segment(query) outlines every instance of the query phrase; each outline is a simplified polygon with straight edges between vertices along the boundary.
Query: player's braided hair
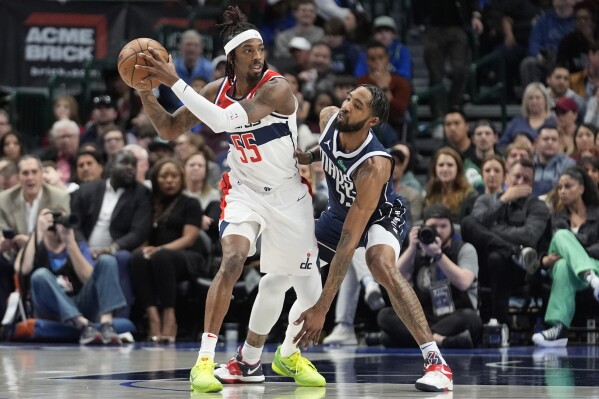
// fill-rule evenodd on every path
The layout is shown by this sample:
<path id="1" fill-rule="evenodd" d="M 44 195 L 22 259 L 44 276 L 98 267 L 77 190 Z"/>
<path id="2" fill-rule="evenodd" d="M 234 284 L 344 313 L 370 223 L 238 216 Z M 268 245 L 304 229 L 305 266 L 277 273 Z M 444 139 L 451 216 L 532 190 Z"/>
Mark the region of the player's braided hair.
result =
<path id="1" fill-rule="evenodd" d="M 223 23 L 216 26 L 222 30 L 220 34 L 223 44 L 228 43 L 232 38 L 245 31 L 252 29 L 258 30 L 255 26 L 247 21 L 247 16 L 240 10 L 238 6 L 230 6 L 224 11 L 223 18 Z M 225 69 L 225 74 L 229 84 L 232 84 L 235 76 L 234 68 L 235 60 L 235 52 L 231 51 L 228 56 Z M 263 69 L 267 68 L 266 62 Z"/>
<path id="2" fill-rule="evenodd" d="M 388 118 L 389 114 L 389 108 L 390 106 L 389 101 L 384 91 L 378 87 L 373 85 L 366 84 L 362 84 L 357 87 L 363 87 L 367 89 L 371 92 L 372 97 L 372 101 L 370 105 L 373 115 L 379 117 L 379 124 L 386 122 Z"/>

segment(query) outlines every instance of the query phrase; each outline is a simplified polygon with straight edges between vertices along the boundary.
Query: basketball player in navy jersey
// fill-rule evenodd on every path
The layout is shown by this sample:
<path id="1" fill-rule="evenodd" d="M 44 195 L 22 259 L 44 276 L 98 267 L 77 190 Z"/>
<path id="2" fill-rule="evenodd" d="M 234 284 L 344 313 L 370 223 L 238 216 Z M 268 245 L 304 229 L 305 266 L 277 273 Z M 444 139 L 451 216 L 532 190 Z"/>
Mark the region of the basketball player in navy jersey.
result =
<path id="1" fill-rule="evenodd" d="M 321 135 L 319 139 L 319 146 L 307 152 L 295 151 L 300 164 L 307 164 L 318 160 L 322 161 L 329 191 L 328 207 L 316 222 L 316 236 L 320 246 L 320 255 L 322 259 L 330 262 L 330 270 L 320 298 L 314 306 L 302 313 L 295 324 L 304 324 L 296 338 L 300 346 L 308 346 L 310 342 L 317 344 L 329 308 L 344 278 L 353 255 L 357 246 L 366 246 L 366 261 L 376 281 L 385 287 L 395 310 L 420 346 L 425 362 L 424 376 L 416 381 L 416 388 L 425 391 L 447 391 L 453 389 L 452 373 L 442 356 L 434 340 L 421 306 L 412 288 L 399 272 L 396 262 L 400 254 L 400 246 L 409 229 L 406 212 L 401 198 L 394 193 L 392 180 L 393 160 L 374 135 L 371 128 L 386 120 L 389 112 L 389 103 L 384 91 L 372 85 L 361 85 L 349 92 L 341 107 L 328 107 L 322 110 L 320 116 Z M 434 256 L 445 256 L 441 253 Z"/>
<path id="2" fill-rule="evenodd" d="M 276 373 L 293 378 L 299 385 L 322 387 L 327 383 L 311 363 L 302 356 L 293 339 L 302 327 L 293 323 L 303 311 L 316 303 L 322 289 L 318 265 L 318 247 L 314 232 L 313 210 L 307 184 L 302 183 L 294 154 L 297 144 L 297 101 L 285 79 L 266 65 L 264 45 L 260 34 L 236 6 L 225 10 L 221 34 L 227 56 L 226 77 L 208 84 L 199 94 L 178 77 L 171 60 L 165 62 L 150 48 L 150 55 L 141 55 L 148 65 L 136 65 L 137 69 L 145 70 L 150 77 L 170 87 L 185 105 L 171 115 L 160 106 L 151 91 L 139 91 L 144 107 L 162 138 L 172 140 L 201 121 L 206 124 L 216 133 L 226 132 L 231 146 L 227 158 L 231 171 L 225 174 L 221 183 L 223 192 L 221 217 L 219 225 L 223 255 L 219 271 L 209 289 L 206 302 L 204 330 L 197 362 L 190 372 L 191 390 L 195 392 L 217 392 L 223 389 L 222 383 L 259 383 L 265 380 L 260 361 L 262 350 L 268 334 L 280 315 L 286 291 L 293 286 L 298 298 L 290 310 L 289 325 L 284 342 L 277 350 L 271 367 Z M 261 271 L 267 274 L 260 280 L 259 291 L 250 318 L 248 335 L 243 346 L 239 348 L 235 357 L 224 366 L 214 371 L 214 358 L 217 336 L 230 303 L 233 286 L 240 276 L 247 256 L 254 254 L 257 237 L 261 236 Z"/>

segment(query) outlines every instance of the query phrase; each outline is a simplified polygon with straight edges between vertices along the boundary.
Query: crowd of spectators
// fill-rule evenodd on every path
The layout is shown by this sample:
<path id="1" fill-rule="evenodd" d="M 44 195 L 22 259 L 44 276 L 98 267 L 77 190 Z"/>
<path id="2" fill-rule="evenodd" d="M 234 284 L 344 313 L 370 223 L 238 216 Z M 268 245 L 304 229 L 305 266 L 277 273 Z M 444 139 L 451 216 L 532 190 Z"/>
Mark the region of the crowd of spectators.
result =
<path id="1" fill-rule="evenodd" d="M 423 303 L 437 343 L 447 347 L 471 347 L 480 344 L 482 324 L 493 317 L 511 329 L 517 327 L 509 313 L 511 295 L 539 279 L 550 285 L 543 308 L 547 329 L 535 333 L 533 340 L 538 345 L 565 345 L 580 295 L 592 294 L 599 302 L 597 198 L 599 179 L 599 79 L 598 9 L 592 1 L 561 0 L 455 1 L 430 0 L 418 2 L 409 34 L 422 41 L 431 86 L 451 80 L 447 95 L 435 94 L 430 101 L 432 116 L 441 118 L 445 146 L 434 151 L 427 176 L 414 176 L 419 156 L 412 143 L 401 142 L 402 131 L 410 121 L 408 106 L 412 93 L 413 59 L 407 46 L 401 42 L 399 20 L 389 15 L 374 16 L 365 32 L 366 14 L 357 1 L 342 1 L 345 7 L 319 0 L 269 1 L 261 25 L 270 67 L 285 75 L 298 101 L 298 147 L 308 150 L 318 142 L 318 112 L 328 105 L 341 105 L 349 88 L 365 82 L 383 88 L 391 104 L 390 119 L 374 131 L 394 158 L 393 186 L 408 202 L 412 225 L 434 227 L 438 236 L 433 242 L 424 243 L 416 227 L 410 232 L 397 265 L 400 272 L 410 279 Z M 35 313 L 80 327 L 82 343 L 115 343 L 112 316 L 133 317 L 131 306 L 143 309 L 138 325 L 147 324 L 147 337 L 154 342 L 175 342 L 179 318 L 190 315 L 175 315 L 178 282 L 211 275 L 211 257 L 218 257 L 219 179 L 226 167 L 227 135 L 215 135 L 202 123 L 170 143 L 159 138 L 142 108 L 136 92 L 127 88 L 117 76 L 108 75 L 108 92 L 94 97 L 91 104 L 80 104 L 69 95 L 53 98 L 54 123 L 38 147 L 26 149 L 7 112 L 0 109 L 0 226 L 4 233 L 0 241 L 0 315 L 4 311 L 8 294 L 12 291 L 15 270 L 30 277 Z M 335 328 L 325 343 L 356 344 L 354 320 L 361 289 L 370 312 L 380 312 L 374 329 L 383 333 L 370 340 L 390 346 L 411 345 L 402 323 L 385 310 L 385 297 L 356 252 L 347 282 L 339 292 Z M 500 50 L 506 63 L 510 101 L 521 104 L 521 112 L 502 129 L 492 120 L 471 120 L 463 110 L 468 69 L 474 55 Z M 179 51 L 174 63 L 179 76 L 199 92 L 206 83 L 224 76 L 226 56 L 204 54 L 202 35 L 193 29 L 181 34 Z M 325 205 L 328 194 L 321 164 L 300 169 L 312 185 L 316 218 Z M 156 90 L 161 104 L 172 113 L 182 104 L 164 85 Z M 78 223 L 67 228 L 53 224 L 58 213 L 75 215 Z M 211 241 L 208 255 L 201 246 L 200 236 Z M 106 292 L 99 288 L 115 280 L 119 285 Z M 90 305 L 89 294 L 97 292 L 99 301 Z M 85 105 L 92 108 L 91 115 L 79 115 Z M 103 322 L 98 330 L 90 324 Z"/>

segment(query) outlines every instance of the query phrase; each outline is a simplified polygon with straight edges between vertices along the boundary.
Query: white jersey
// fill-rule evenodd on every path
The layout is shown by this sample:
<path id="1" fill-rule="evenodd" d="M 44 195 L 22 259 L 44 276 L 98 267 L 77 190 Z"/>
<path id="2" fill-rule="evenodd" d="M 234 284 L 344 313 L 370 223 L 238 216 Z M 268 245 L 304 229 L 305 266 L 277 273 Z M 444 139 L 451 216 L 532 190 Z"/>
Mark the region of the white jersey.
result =
<path id="1" fill-rule="evenodd" d="M 282 115 L 274 112 L 258 121 L 226 132 L 230 145 L 227 160 L 232 175 L 247 186 L 258 192 L 267 192 L 284 185 L 291 180 L 299 180 L 299 173 L 294 153 L 297 146 L 297 133 L 296 109 L 292 115 Z M 223 79 L 216 98 L 215 104 L 222 108 L 226 108 L 233 103 L 246 99 L 252 98 L 261 86 L 272 79 L 283 79 L 282 75 L 268 69 L 258 84 L 244 98 L 232 98 L 234 83 L 230 84 L 227 79 Z"/>

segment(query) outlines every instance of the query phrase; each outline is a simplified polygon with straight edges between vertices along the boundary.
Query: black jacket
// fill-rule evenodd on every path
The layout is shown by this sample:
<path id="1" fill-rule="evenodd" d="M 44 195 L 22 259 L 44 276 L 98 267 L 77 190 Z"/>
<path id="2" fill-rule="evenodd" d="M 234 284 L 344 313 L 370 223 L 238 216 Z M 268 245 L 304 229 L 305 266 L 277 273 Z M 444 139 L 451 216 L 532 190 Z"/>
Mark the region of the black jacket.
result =
<path id="1" fill-rule="evenodd" d="M 116 204 L 111 217 L 110 234 L 113 240 L 120 248 L 130 251 L 140 246 L 146 239 L 151 227 L 152 212 L 149 189 L 137 181 L 134 186 L 127 188 Z M 87 242 L 97 222 L 101 208 L 106 187 L 106 180 L 99 181 L 82 184 L 78 190 L 71 195 L 71 212 L 79 217 L 80 223 L 77 230 L 78 235 Z"/>
<path id="2" fill-rule="evenodd" d="M 599 259 L 599 207 L 593 207 L 588 207 L 586 220 L 579 228 L 578 233 L 574 233 L 576 237 L 591 258 Z M 571 230 L 570 221 L 570 217 L 567 210 L 563 209 L 563 210 L 558 211 L 552 216 L 551 223 L 551 229 L 552 233 L 560 229 Z"/>

